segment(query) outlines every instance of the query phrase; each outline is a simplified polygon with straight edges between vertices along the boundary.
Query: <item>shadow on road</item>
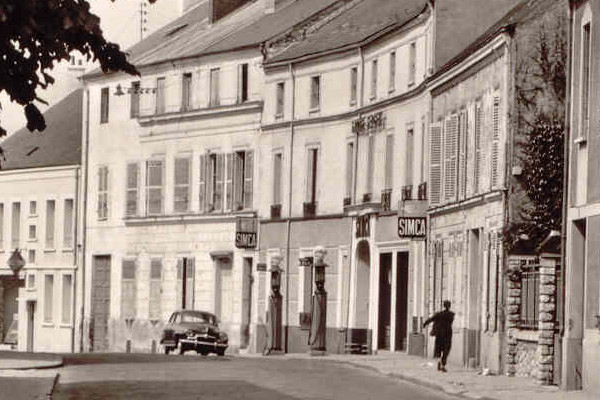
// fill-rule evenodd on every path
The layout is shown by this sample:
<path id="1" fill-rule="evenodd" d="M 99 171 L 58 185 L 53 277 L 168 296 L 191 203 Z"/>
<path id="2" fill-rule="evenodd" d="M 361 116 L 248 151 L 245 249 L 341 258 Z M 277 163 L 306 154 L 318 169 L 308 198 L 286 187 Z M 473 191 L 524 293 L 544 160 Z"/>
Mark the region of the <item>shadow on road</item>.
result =
<path id="1" fill-rule="evenodd" d="M 107 400 L 118 399 L 137 400 L 160 399 L 178 400 L 189 399 L 215 400 L 219 399 L 236 400 L 240 399 L 283 400 L 298 400 L 298 398 L 287 395 L 280 392 L 257 386 L 244 381 L 226 380 L 209 381 L 175 381 L 159 382 L 137 381 L 107 381 L 92 383 L 86 383 L 59 385 L 53 396 L 53 400 Z"/>

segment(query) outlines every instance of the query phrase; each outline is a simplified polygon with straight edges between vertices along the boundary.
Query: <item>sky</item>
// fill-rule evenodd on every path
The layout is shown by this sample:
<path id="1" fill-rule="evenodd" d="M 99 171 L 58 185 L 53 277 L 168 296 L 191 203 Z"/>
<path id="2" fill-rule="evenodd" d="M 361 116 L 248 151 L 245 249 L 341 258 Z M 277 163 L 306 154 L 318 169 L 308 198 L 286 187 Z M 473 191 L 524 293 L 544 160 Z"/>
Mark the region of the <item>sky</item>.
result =
<path id="1" fill-rule="evenodd" d="M 92 12 L 101 18 L 101 26 L 107 39 L 118 44 L 125 50 L 141 39 L 140 25 L 143 9 L 148 11 L 143 17 L 147 21 L 144 35 L 146 36 L 156 29 L 174 19 L 181 11 L 181 0 L 159 0 L 153 5 L 146 4 L 144 9 L 141 4 L 144 0 L 117 0 L 113 2 L 109 0 L 88 0 L 91 5 Z M 51 106 L 78 87 L 77 75 L 81 72 L 76 72 L 65 63 L 55 68 L 50 74 L 55 77 L 56 83 L 46 91 L 38 91 L 40 97 L 47 101 Z M 0 125 L 7 130 L 9 135 L 24 126 L 26 122 L 22 107 L 17 104 L 11 103 L 6 93 L 0 93 L 0 102 L 2 108 L 0 112 Z M 36 103 L 42 112 L 48 107 L 40 103 Z"/>

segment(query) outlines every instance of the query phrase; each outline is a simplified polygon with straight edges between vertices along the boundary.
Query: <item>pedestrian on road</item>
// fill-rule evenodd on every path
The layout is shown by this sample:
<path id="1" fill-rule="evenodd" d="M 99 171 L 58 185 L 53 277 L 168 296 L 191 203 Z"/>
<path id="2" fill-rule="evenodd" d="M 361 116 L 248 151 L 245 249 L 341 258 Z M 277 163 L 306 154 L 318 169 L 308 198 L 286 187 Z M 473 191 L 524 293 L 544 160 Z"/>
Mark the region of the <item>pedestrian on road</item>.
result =
<path id="1" fill-rule="evenodd" d="M 454 318 L 454 313 L 450 311 L 451 303 L 448 299 L 443 302 L 443 311 L 438 312 L 428 319 L 423 324 L 424 328 L 433 321 L 433 327 L 430 333 L 431 336 L 435 336 L 434 357 L 438 358 L 437 369 L 443 372 L 447 372 L 446 367 L 447 359 L 451 349 L 452 335 L 452 326 Z"/>

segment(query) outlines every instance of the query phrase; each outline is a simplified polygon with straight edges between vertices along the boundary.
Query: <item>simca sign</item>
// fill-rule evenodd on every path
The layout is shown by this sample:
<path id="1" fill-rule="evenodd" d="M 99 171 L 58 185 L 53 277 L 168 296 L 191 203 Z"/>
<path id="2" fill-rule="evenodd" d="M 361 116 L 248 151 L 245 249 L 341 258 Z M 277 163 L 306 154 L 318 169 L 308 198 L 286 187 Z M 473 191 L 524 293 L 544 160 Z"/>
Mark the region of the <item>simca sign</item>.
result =
<path id="1" fill-rule="evenodd" d="M 236 248 L 245 249 L 255 249 L 257 246 L 257 234 L 258 226 L 256 218 L 250 218 L 238 217 L 236 221 L 236 225 L 235 244 Z"/>
<path id="2" fill-rule="evenodd" d="M 402 238 L 425 238 L 427 234 L 426 219 L 425 217 L 398 217 L 398 236 Z"/>

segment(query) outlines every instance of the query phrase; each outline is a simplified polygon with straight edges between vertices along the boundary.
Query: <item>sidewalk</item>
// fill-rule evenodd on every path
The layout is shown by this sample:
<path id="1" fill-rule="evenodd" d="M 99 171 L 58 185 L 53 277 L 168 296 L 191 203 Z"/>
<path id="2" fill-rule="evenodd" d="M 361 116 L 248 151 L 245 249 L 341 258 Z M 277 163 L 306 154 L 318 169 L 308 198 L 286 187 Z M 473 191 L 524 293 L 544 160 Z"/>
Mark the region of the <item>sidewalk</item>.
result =
<path id="1" fill-rule="evenodd" d="M 596 394 L 577 392 L 569 392 L 561 391 L 557 386 L 539 386 L 533 379 L 529 378 L 498 376 L 484 376 L 473 370 L 467 370 L 449 364 L 449 372 L 443 373 L 438 371 L 434 360 L 397 353 L 382 354 L 366 356 L 362 355 L 341 355 L 335 354 L 317 357 L 312 357 L 307 354 L 288 354 L 282 357 L 289 359 L 301 358 L 305 359 L 309 358 L 342 363 L 371 370 L 381 374 L 397 378 L 463 398 L 470 399 L 520 400 L 596 400 L 600 397 Z"/>
<path id="2" fill-rule="evenodd" d="M 27 353 L 11 351 L 0 351 L 0 398 L 19 400 L 44 400 L 51 399 L 52 394 L 56 385 L 59 375 L 53 368 L 58 368 L 63 365 L 63 361 L 62 357 L 52 354 L 34 353 Z"/>
<path id="3" fill-rule="evenodd" d="M 0 370 L 17 370 L 36 369 L 57 368 L 63 366 L 63 358 L 57 355 L 42 353 L 31 353 L 11 351 L 0 351 Z"/>

